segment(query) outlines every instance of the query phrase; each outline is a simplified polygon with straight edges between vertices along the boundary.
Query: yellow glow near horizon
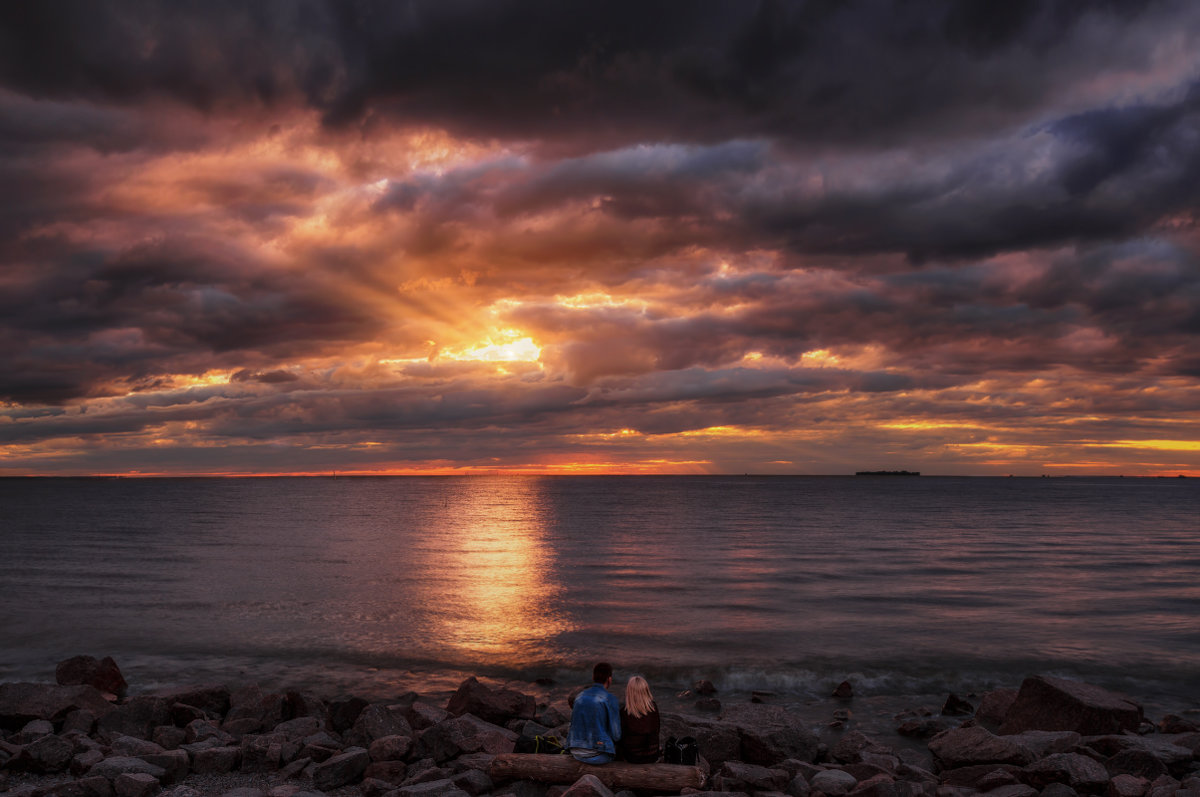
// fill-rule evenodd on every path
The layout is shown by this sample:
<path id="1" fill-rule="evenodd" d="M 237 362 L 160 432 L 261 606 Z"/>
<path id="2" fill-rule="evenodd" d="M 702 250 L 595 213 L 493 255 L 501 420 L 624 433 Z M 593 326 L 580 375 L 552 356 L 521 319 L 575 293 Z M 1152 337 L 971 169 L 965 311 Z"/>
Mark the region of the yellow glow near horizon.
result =
<path id="1" fill-rule="evenodd" d="M 985 427 L 980 424 L 963 422 L 921 421 L 899 421 L 879 424 L 878 428 L 886 429 L 909 430 L 963 429 L 971 429 L 994 428 L 992 427 Z"/>
<path id="2" fill-rule="evenodd" d="M 1083 444 L 1090 447 L 1145 449 L 1171 451 L 1200 451 L 1200 441 L 1194 440 L 1170 440 L 1155 439 L 1151 440 L 1121 440 L 1103 443 L 1089 443 Z"/>

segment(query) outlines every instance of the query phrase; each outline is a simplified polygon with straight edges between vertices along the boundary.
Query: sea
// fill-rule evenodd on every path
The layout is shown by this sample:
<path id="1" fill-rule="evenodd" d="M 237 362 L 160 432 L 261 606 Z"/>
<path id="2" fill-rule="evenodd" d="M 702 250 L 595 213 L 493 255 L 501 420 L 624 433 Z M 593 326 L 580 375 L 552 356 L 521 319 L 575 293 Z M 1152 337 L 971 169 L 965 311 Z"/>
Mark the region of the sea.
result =
<path id="1" fill-rule="evenodd" d="M 1156 713 L 1200 710 L 1200 479 L 1058 478 L 655 476 L 468 476 L 455 477 L 0 479 L 0 681 L 52 681 L 56 662 L 77 654 L 114 657 L 136 694 L 188 684 L 221 682 L 384 697 L 411 691 L 444 696 L 469 674 L 544 696 L 587 680 L 594 661 L 611 661 L 618 681 L 642 673 L 668 707 L 687 708 L 695 680 L 710 680 L 724 702 L 753 698 L 802 708 L 816 725 L 838 722 L 831 691 L 844 679 L 852 684 L 859 713 L 884 721 L 907 706 L 937 706 L 950 692 L 969 699 L 1037 673 L 1076 678 L 1127 693 Z"/>

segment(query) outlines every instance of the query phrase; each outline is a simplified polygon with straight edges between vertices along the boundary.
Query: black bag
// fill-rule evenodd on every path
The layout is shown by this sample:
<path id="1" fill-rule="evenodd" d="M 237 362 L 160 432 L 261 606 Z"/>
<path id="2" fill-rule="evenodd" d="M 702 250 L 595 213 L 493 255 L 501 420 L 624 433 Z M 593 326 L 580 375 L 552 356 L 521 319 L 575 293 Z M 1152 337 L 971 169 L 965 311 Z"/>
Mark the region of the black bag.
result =
<path id="1" fill-rule="evenodd" d="M 668 738 L 664 746 L 664 763 L 692 766 L 697 764 L 699 756 L 697 740 L 693 737 L 687 736 L 677 739 L 673 736 Z"/>
<path id="2" fill-rule="evenodd" d="M 535 754 L 564 754 L 568 752 L 556 736 L 543 736 L 539 735 L 531 736 L 522 735 L 518 739 L 514 748 L 514 753 Z"/>

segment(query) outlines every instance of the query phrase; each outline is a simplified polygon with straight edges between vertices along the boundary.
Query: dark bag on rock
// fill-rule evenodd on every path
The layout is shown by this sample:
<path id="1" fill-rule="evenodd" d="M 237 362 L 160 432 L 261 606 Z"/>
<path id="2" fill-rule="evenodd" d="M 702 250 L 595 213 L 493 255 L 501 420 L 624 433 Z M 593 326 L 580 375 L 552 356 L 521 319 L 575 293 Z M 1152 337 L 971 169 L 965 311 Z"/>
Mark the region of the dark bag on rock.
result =
<path id="1" fill-rule="evenodd" d="M 697 740 L 693 737 L 687 736 L 677 739 L 673 736 L 668 738 L 664 746 L 664 763 L 692 766 L 696 765 L 699 757 Z"/>
<path id="2" fill-rule="evenodd" d="M 531 736 L 522 735 L 518 739 L 514 749 L 514 753 L 535 754 L 564 754 L 568 752 L 556 736 L 543 736 L 539 735 Z"/>

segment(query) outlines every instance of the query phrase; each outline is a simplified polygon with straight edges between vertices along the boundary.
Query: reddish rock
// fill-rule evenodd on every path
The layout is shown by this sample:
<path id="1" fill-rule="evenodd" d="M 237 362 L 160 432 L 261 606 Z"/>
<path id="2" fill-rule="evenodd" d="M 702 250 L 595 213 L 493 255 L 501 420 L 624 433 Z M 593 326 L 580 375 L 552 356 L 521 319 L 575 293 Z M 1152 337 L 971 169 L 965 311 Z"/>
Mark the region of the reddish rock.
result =
<path id="1" fill-rule="evenodd" d="M 380 761 L 369 764 L 364 773 L 364 780 L 372 779 L 389 783 L 394 788 L 403 782 L 406 774 L 407 766 L 403 761 Z"/>
<path id="2" fill-rule="evenodd" d="M 158 781 L 150 775 L 142 773 L 123 773 L 113 780 L 113 787 L 116 797 L 151 797 L 159 792 L 161 787 Z"/>
<path id="3" fill-rule="evenodd" d="M 454 716 L 438 706 L 418 701 L 411 704 L 405 711 L 405 716 L 414 730 L 423 730 Z M 570 718 L 565 718 L 560 722 L 541 722 L 548 727 L 554 727 Z"/>
<path id="4" fill-rule="evenodd" d="M 62 730 L 63 734 L 73 731 L 77 731 L 86 735 L 90 735 L 93 731 L 98 717 L 91 711 L 84 709 L 78 709 L 67 714 L 63 721 Z"/>
<path id="5" fill-rule="evenodd" d="M 1168 766 L 1148 750 L 1132 748 L 1128 748 L 1118 752 L 1106 760 L 1105 765 L 1108 772 L 1114 776 L 1124 775 L 1148 779 L 1147 783 L 1168 772 Z"/>
<path id="6" fill-rule="evenodd" d="M 981 726 L 950 730 L 933 737 L 929 743 L 929 749 L 940 769 L 950 769 L 977 764 L 1005 764 L 1024 765 L 1033 761 L 1035 757 L 1028 748 L 1002 737 L 994 735 Z"/>
<path id="7" fill-rule="evenodd" d="M 1055 753 L 1070 752 L 1081 743 L 1081 736 L 1077 733 L 1070 731 L 1028 731 L 1023 733 L 1011 735 L 1006 738 L 1030 749 L 1038 758 Z"/>
<path id="8" fill-rule="evenodd" d="M 99 717 L 109 712 L 113 707 L 94 686 L 84 685 L 69 686 L 29 683 L 0 683 L 0 729 L 17 730 L 32 720 L 40 719 L 52 721 L 59 721 L 75 710 L 87 710 Z"/>
<path id="9" fill-rule="evenodd" d="M 378 703 L 369 706 L 361 712 L 353 727 L 346 735 L 346 742 L 366 747 L 376 740 L 388 736 L 414 736 L 413 730 L 405 716 L 405 706 L 401 704 L 387 704 Z"/>
<path id="10" fill-rule="evenodd" d="M 370 763 L 368 752 L 362 748 L 351 748 L 344 753 L 333 757 L 315 767 L 313 771 L 313 783 L 316 788 L 322 791 L 328 791 L 346 785 L 360 781 Z"/>
<path id="11" fill-rule="evenodd" d="M 184 750 L 172 750 L 154 754 L 149 754 L 138 756 L 142 760 L 149 764 L 159 767 L 164 770 L 163 783 L 177 783 L 181 781 L 190 773 L 190 757 Z"/>
<path id="12" fill-rule="evenodd" d="M 835 689 L 831 696 L 840 699 L 849 699 L 853 697 L 853 689 L 852 684 L 848 681 L 842 681 Z"/>
<path id="13" fill-rule="evenodd" d="M 290 740 L 300 740 L 319 732 L 323 729 L 323 723 L 317 717 L 309 716 L 301 716 L 276 725 L 272 732 L 283 734 Z"/>
<path id="14" fill-rule="evenodd" d="M 206 686 L 192 686 L 166 692 L 157 695 L 167 701 L 168 705 L 181 704 L 202 710 L 207 718 L 218 720 L 226 715 L 230 708 L 231 693 L 228 687 L 221 685 L 208 685 Z"/>
<path id="15" fill-rule="evenodd" d="M 809 781 L 812 789 L 820 792 L 831 797 L 839 797 L 848 793 L 858 785 L 857 779 L 849 773 L 838 770 L 824 770 L 815 774 Z"/>
<path id="16" fill-rule="evenodd" d="M 117 755 L 139 757 L 143 755 L 155 754 L 164 752 L 164 748 L 148 740 L 127 736 L 120 736 L 113 739 L 110 744 L 112 752 Z"/>
<path id="17" fill-rule="evenodd" d="M 359 697 L 350 696 L 337 698 L 329 702 L 327 706 L 327 727 L 335 733 L 342 733 L 352 727 L 362 712 L 370 704 L 365 700 Z"/>
<path id="18" fill-rule="evenodd" d="M 533 697 L 517 691 L 503 688 L 494 689 L 481 683 L 473 676 L 463 681 L 456 692 L 447 703 L 446 709 L 451 715 L 458 716 L 469 713 L 493 724 L 502 725 L 512 719 L 532 719 L 536 712 L 536 702 Z"/>
<path id="19" fill-rule="evenodd" d="M 151 740 L 166 750 L 172 750 L 177 749 L 187 741 L 185 729 L 173 726 L 159 726 L 154 729 Z"/>
<path id="20" fill-rule="evenodd" d="M 206 774 L 210 773 L 221 774 L 234 771 L 239 767 L 241 760 L 241 748 L 236 746 L 222 746 L 198 751 L 192 757 L 192 771 L 197 774 Z"/>
<path id="21" fill-rule="evenodd" d="M 613 797 L 613 792 L 594 775 L 586 773 L 573 784 L 563 793 L 561 797 Z"/>
<path id="22" fill-rule="evenodd" d="M 1090 684 L 1046 676 L 1033 676 L 1024 681 L 1000 728 L 1000 734 L 1014 734 L 1029 730 L 1074 731 L 1084 735 L 1116 734 L 1125 730 L 1136 731 L 1143 720 L 1143 708 L 1130 698 Z"/>
<path id="23" fill-rule="evenodd" d="M 123 773 L 138 773 L 150 775 L 157 780 L 164 778 L 166 774 L 162 768 L 148 763 L 138 758 L 117 756 L 107 758 L 91 767 L 88 771 L 88 775 L 103 777 L 111 781 Z"/>
<path id="24" fill-rule="evenodd" d="M 1102 765 L 1090 758 L 1076 753 L 1061 753 L 1048 756 L 1024 768 L 1026 782 L 1039 788 L 1054 782 L 1067 784 L 1078 791 L 1092 793 L 1104 792 L 1109 779 L 1108 773 Z"/>
<path id="25" fill-rule="evenodd" d="M 243 738 L 240 745 L 242 753 L 240 768 L 242 772 L 270 772 L 278 769 L 284 764 L 284 745 L 287 740 L 284 734 L 249 735 Z"/>
<path id="26" fill-rule="evenodd" d="M 471 769 L 459 773 L 449 778 L 452 784 L 473 797 L 477 797 L 492 791 L 495 784 L 485 772 Z"/>
<path id="27" fill-rule="evenodd" d="M 1016 699 L 1019 690 L 1011 689 L 995 689 L 983 694 L 980 700 L 980 704 L 974 715 L 977 720 L 996 726 L 1001 725 L 1007 713 Z"/>
<path id="28" fill-rule="evenodd" d="M 1145 778 L 1126 774 L 1119 774 L 1112 778 L 1109 783 L 1107 793 L 1108 797 L 1144 797 L 1150 787 L 1150 781 Z"/>
<path id="29" fill-rule="evenodd" d="M 90 656 L 76 656 L 58 663 L 56 670 L 56 680 L 58 684 L 66 686 L 79 685 L 90 685 L 102 692 L 112 694 L 122 699 L 126 694 L 128 686 L 117 665 L 110 656 L 99 660 Z"/>
<path id="30" fill-rule="evenodd" d="M 704 679 L 693 682 L 692 691 L 698 695 L 707 696 L 713 695 L 717 693 L 717 689 L 711 681 Z"/>
<path id="31" fill-rule="evenodd" d="M 372 761 L 404 760 L 412 748 L 412 738 L 407 736 L 394 735 L 382 737 L 372 742 L 368 750 L 370 757 Z"/>
<path id="32" fill-rule="evenodd" d="M 817 755 L 820 742 L 803 721 L 777 706 L 747 703 L 728 707 L 721 717 L 721 721 L 736 728 L 740 736 L 740 755 L 731 757 L 750 763 L 766 766 L 773 766 L 783 760 L 791 758 L 806 761 L 814 761 Z M 707 750 L 701 743 L 700 748 L 708 758 Z"/>
<path id="33" fill-rule="evenodd" d="M 55 735 L 45 735 L 20 748 L 19 753 L 6 764 L 9 769 L 44 774 L 62 772 L 67 770 L 75 753 L 74 747 L 70 742 Z"/>
<path id="34" fill-rule="evenodd" d="M 413 752 L 414 756 L 429 757 L 438 762 L 448 761 L 464 754 L 483 752 L 491 754 L 511 753 L 518 737 L 515 733 L 484 721 L 470 714 L 446 720 L 422 732 L 419 736 Z"/>
<path id="35" fill-rule="evenodd" d="M 98 750 L 92 749 L 77 754 L 73 757 L 69 765 L 71 774 L 78 777 L 88 772 L 90 768 L 104 759 L 103 753 Z"/>
<path id="36" fill-rule="evenodd" d="M 942 782 L 952 786 L 982 790 L 981 786 L 990 779 L 994 780 L 1000 772 L 1007 774 L 1015 781 L 1019 780 L 1022 773 L 1021 767 L 1010 764 L 979 764 L 944 770 L 940 774 Z"/>
<path id="37" fill-rule="evenodd" d="M 147 696 L 135 697 L 105 713 L 98 721 L 96 730 L 97 734 L 114 738 L 119 735 L 131 736 L 141 739 L 151 739 L 155 727 L 171 724 L 169 705 L 163 698 Z"/>

